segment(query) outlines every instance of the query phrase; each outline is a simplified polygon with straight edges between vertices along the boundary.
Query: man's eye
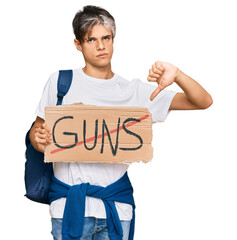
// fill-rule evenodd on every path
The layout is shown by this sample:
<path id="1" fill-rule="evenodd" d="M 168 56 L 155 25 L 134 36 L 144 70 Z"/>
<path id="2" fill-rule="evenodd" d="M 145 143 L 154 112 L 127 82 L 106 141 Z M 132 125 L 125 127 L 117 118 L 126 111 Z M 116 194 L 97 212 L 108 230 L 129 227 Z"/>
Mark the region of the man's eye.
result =
<path id="1" fill-rule="evenodd" d="M 109 40 L 110 38 L 110 36 L 106 36 L 105 35 L 104 40 Z"/>
<path id="2" fill-rule="evenodd" d="M 91 38 L 86 41 L 88 42 L 93 42 L 94 40 L 95 39 Z"/>

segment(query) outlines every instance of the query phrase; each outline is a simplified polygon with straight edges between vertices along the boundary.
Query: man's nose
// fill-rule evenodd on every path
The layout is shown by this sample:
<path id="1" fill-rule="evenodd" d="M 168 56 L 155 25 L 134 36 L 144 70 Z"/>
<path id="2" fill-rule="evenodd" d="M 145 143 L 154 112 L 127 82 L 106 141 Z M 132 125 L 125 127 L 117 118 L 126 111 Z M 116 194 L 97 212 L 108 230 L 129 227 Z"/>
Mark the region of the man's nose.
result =
<path id="1" fill-rule="evenodd" d="M 104 45 L 102 41 L 100 40 L 98 40 L 97 45 L 97 50 L 101 50 L 104 49 Z"/>

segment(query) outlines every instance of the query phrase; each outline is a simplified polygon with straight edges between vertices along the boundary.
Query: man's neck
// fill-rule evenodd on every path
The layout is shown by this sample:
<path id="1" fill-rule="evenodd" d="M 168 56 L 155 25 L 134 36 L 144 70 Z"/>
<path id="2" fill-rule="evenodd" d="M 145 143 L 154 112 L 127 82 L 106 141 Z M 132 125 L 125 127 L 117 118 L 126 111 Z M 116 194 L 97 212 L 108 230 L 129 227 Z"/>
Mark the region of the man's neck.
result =
<path id="1" fill-rule="evenodd" d="M 105 79 L 111 79 L 114 75 L 114 74 L 111 70 L 111 65 L 107 67 L 103 68 L 100 68 L 86 65 L 83 69 L 83 72 L 87 75 L 94 78 Z"/>

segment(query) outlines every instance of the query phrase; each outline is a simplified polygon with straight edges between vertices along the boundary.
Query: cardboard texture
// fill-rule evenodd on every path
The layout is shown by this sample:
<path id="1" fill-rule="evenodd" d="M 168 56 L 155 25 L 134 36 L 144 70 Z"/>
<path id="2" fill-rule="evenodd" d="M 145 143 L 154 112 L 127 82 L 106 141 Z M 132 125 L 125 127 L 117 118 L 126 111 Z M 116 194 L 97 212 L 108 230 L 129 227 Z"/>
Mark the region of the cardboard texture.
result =
<path id="1" fill-rule="evenodd" d="M 52 131 L 53 142 L 45 148 L 45 162 L 88 162 L 92 163 L 96 162 L 111 163 L 130 163 L 138 161 L 149 162 L 153 156 L 153 148 L 151 144 L 152 140 L 152 122 L 151 115 L 147 108 L 139 107 L 117 107 L 103 106 L 85 105 L 81 103 L 77 104 L 46 107 L 45 112 L 46 123 Z"/>

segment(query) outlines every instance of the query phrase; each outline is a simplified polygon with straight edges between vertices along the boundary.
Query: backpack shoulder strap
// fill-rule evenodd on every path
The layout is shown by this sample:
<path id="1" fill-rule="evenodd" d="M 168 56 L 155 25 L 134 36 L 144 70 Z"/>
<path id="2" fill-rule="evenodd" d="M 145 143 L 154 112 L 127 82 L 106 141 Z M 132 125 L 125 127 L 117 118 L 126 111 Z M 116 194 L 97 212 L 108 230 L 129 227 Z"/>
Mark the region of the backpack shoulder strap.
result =
<path id="1" fill-rule="evenodd" d="M 67 93 L 71 85 L 72 80 L 73 76 L 73 71 L 71 70 L 60 70 L 59 73 L 57 87 L 58 92 L 57 95 L 58 100 L 57 101 L 57 105 L 61 105 L 63 100 L 63 98 Z"/>

